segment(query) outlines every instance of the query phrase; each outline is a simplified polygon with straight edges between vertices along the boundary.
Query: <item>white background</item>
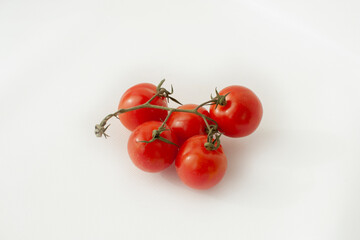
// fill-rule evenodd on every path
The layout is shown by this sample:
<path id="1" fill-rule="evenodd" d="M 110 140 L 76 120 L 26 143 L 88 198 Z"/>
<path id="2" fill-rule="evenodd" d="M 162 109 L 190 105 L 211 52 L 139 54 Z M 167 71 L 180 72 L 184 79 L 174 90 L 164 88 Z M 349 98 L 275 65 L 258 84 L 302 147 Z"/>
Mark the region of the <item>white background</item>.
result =
<path id="1" fill-rule="evenodd" d="M 37 239 L 200 239 L 353 240 L 360 239 L 360 152 L 359 148 L 360 134 L 360 2 L 356 0 L 270 0 L 191 0 L 171 1 L 107 0 L 32 1 L 0 0 L 0 125 L 0 240 Z M 223 138 L 223 145 L 229 161 L 227 175 L 219 185 L 208 191 L 192 190 L 183 185 L 172 168 L 158 174 L 145 173 L 135 168 L 127 155 L 126 145 L 129 132 L 115 119 L 107 132 L 112 136 L 107 140 L 94 137 L 94 126 L 108 113 L 115 111 L 122 93 L 130 86 L 142 82 L 158 83 L 163 78 L 167 79 L 165 86 L 174 85 L 176 97 L 185 103 L 200 103 L 207 100 L 216 87 L 221 88 L 235 84 L 247 86 L 257 94 L 263 103 L 264 115 L 260 128 L 253 135 L 240 139 Z"/>

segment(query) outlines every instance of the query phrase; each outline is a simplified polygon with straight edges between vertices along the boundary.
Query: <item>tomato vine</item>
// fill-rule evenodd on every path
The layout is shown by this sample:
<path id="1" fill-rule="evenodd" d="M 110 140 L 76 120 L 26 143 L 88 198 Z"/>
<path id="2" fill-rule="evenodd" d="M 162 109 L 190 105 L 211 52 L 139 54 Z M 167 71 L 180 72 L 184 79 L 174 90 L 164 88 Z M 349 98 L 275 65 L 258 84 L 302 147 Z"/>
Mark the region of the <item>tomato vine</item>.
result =
<path id="1" fill-rule="evenodd" d="M 206 149 L 211 150 L 215 150 L 219 148 L 220 144 L 220 138 L 221 134 L 218 130 L 218 123 L 211 118 L 203 114 L 198 111 L 201 107 L 208 105 L 215 105 L 216 108 L 219 105 L 225 105 L 226 103 L 225 97 L 226 97 L 228 93 L 224 95 L 220 95 L 215 88 L 216 96 L 214 97 L 211 96 L 211 99 L 199 105 L 193 109 L 183 109 L 166 107 L 157 105 L 151 104 L 151 101 L 158 97 L 163 97 L 176 103 L 182 105 L 179 101 L 171 96 L 174 93 L 172 85 L 171 87 L 171 91 L 169 91 L 165 88 L 161 87 L 165 81 L 164 78 L 157 86 L 155 95 L 149 99 L 146 103 L 136 106 L 128 108 L 123 108 L 113 113 L 107 115 L 100 123 L 95 125 L 95 134 L 98 138 L 103 136 L 106 138 L 110 136 L 105 132 L 111 124 L 107 125 L 107 123 L 110 119 L 114 117 L 118 118 L 118 115 L 128 112 L 140 109 L 147 108 L 159 109 L 168 111 L 167 116 L 160 127 L 156 130 L 154 130 L 152 135 L 152 139 L 148 141 L 141 141 L 148 143 L 158 140 L 163 141 L 170 144 L 176 144 L 166 139 L 159 136 L 164 131 L 169 130 L 165 127 L 168 119 L 173 112 L 183 112 L 188 113 L 195 114 L 201 117 L 204 121 L 206 125 L 208 135 L 207 137 L 207 141 L 204 145 Z M 208 124 L 209 120 L 212 124 Z"/>

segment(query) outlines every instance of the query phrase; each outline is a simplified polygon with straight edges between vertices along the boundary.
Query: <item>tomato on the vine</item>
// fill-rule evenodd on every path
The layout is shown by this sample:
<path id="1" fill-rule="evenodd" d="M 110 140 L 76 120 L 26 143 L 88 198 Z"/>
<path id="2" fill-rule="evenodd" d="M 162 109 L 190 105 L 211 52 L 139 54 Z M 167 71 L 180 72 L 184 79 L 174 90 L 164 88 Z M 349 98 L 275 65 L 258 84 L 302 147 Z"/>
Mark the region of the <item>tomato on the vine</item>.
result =
<path id="1" fill-rule="evenodd" d="M 177 173 L 181 180 L 187 185 L 192 188 L 199 189 L 207 189 L 212 187 L 219 183 L 223 177 L 226 171 L 227 165 L 227 160 L 221 145 L 218 149 L 214 150 L 210 150 L 206 149 L 204 145 L 207 141 L 207 136 L 203 135 L 198 135 L 190 138 L 183 144 L 179 151 L 175 161 L 175 165 Z"/>
<path id="2" fill-rule="evenodd" d="M 179 145 L 181 145 L 189 138 L 196 135 L 202 135 L 206 134 L 206 124 L 201 116 L 197 115 L 193 113 L 181 112 L 173 112 L 168 119 L 167 124 L 172 130 L 176 135 L 178 139 Z M 177 108 L 180 109 L 185 109 L 190 110 L 194 109 L 199 105 L 191 104 L 185 104 Z M 198 108 L 198 112 L 208 117 L 209 117 L 209 112 L 203 107 Z"/>
<path id="3" fill-rule="evenodd" d="M 176 157 L 179 148 L 175 145 L 167 143 L 158 139 L 154 141 L 149 143 L 141 142 L 142 141 L 148 141 L 152 139 L 153 131 L 158 129 L 162 124 L 162 122 L 156 121 L 150 121 L 144 123 L 136 128 L 132 133 L 129 138 L 128 143 L 128 153 L 131 159 L 136 166 L 144 171 L 151 172 L 158 172 L 165 169 L 171 165 L 174 161 Z M 176 135 L 170 130 L 166 130 L 168 131 L 163 131 L 160 135 L 160 137 L 164 138 L 175 144 L 177 143 Z"/>
<path id="4" fill-rule="evenodd" d="M 167 110 L 148 108 L 144 108 L 120 114 L 118 116 L 123 125 L 131 131 L 141 124 L 148 121 L 162 121 L 166 118 L 167 114 Z M 133 86 L 126 91 L 122 96 L 117 109 L 122 109 L 134 107 L 146 103 L 150 99 L 156 94 L 156 86 L 152 84 L 148 83 L 142 83 Z M 167 107 L 167 102 L 165 97 L 155 97 L 151 102 L 151 104 L 160 106 Z"/>
<path id="5" fill-rule="evenodd" d="M 223 96 L 229 93 L 226 97 L 224 105 L 214 105 L 210 106 L 210 117 L 215 120 L 218 124 L 220 132 L 227 136 L 232 137 L 243 137 L 248 135 L 255 131 L 259 125 L 262 117 L 263 112 L 262 105 L 258 97 L 251 90 L 247 88 L 242 86 L 237 86 L 235 85 L 224 88 L 218 93 Z"/>

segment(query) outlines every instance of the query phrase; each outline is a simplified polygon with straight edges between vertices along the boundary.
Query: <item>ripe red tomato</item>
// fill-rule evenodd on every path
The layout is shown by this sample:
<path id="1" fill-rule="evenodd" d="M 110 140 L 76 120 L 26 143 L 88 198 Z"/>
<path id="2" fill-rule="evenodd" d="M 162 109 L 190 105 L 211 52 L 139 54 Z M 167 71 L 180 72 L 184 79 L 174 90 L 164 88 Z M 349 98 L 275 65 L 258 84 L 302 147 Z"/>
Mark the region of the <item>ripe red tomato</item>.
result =
<path id="1" fill-rule="evenodd" d="M 148 121 L 162 121 L 166 118 L 167 114 L 167 110 L 156 109 L 144 108 L 120 114 L 118 116 L 123 125 L 131 131 L 141 124 Z M 128 108 L 140 105 L 145 103 L 152 97 L 156 94 L 156 86 L 152 84 L 148 83 L 142 83 L 134 86 L 128 89 L 123 95 L 118 106 L 118 109 Z M 151 104 L 156 105 L 167 107 L 166 98 L 162 97 L 157 97 L 151 101 Z"/>
<path id="2" fill-rule="evenodd" d="M 190 138 L 183 144 L 179 151 L 175 161 L 175 165 L 177 173 L 182 181 L 187 185 L 192 188 L 199 189 L 207 189 L 212 187 L 219 183 L 223 177 L 226 171 L 227 165 L 227 160 L 221 145 L 217 150 L 207 150 L 204 146 L 207 140 L 207 136 L 203 135 L 198 135 Z"/>
<path id="3" fill-rule="evenodd" d="M 206 125 L 202 117 L 192 113 L 180 112 L 173 112 L 170 116 L 166 124 L 170 127 L 177 137 L 180 146 L 189 138 L 196 135 L 202 135 L 206 134 Z M 194 109 L 198 106 L 194 104 L 185 104 L 177 108 L 180 109 L 187 109 L 189 110 Z M 210 116 L 208 112 L 205 108 L 202 107 L 197 111 L 209 117 Z"/>
<path id="4" fill-rule="evenodd" d="M 136 166 L 144 171 L 149 172 L 158 172 L 170 166 L 174 162 L 176 155 L 178 151 L 178 147 L 174 145 L 167 143 L 157 139 L 153 142 L 149 143 L 139 142 L 142 141 L 148 141 L 152 139 L 153 130 L 157 130 L 161 126 L 162 122 L 156 121 L 150 121 L 144 123 L 136 128 L 132 133 L 129 138 L 128 143 L 128 153 L 133 162 Z M 160 133 L 160 136 L 167 139 L 176 144 L 177 142 L 176 136 L 171 130 Z"/>
<path id="5" fill-rule="evenodd" d="M 220 132 L 227 136 L 232 137 L 243 137 L 248 135 L 255 131 L 260 123 L 262 116 L 263 112 L 262 105 L 258 97 L 249 89 L 245 87 L 239 86 L 229 86 L 220 91 L 219 94 L 222 95 L 229 93 L 226 97 L 226 103 L 223 107 L 219 104 L 216 109 L 214 104 L 210 106 L 210 117 L 215 120 L 218 124 Z"/>

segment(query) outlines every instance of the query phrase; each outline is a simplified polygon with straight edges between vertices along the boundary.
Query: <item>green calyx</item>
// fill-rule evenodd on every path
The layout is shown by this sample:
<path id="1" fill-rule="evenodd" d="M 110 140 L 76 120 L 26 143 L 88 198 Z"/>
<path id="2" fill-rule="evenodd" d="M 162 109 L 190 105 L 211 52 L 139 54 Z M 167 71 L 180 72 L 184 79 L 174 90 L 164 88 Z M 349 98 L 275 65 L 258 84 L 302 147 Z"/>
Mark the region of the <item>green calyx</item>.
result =
<path id="1" fill-rule="evenodd" d="M 220 95 L 215 87 L 215 90 L 216 96 L 214 97 L 213 98 L 211 94 L 211 98 L 213 102 L 212 104 L 214 105 L 215 103 L 215 109 L 219 106 L 217 105 L 224 106 L 227 104 L 226 99 L 226 98 L 230 93 L 231 92 L 224 94 L 226 95 Z"/>
<path id="2" fill-rule="evenodd" d="M 171 84 L 171 91 L 169 91 L 166 89 L 161 87 L 165 80 L 164 78 L 159 84 L 157 87 L 157 96 L 161 97 L 165 97 L 167 100 L 169 104 L 170 99 L 171 100 L 176 103 L 180 105 L 182 105 L 182 103 L 181 103 L 176 99 L 170 96 L 171 95 L 174 93 L 173 87 Z"/>
<path id="3" fill-rule="evenodd" d="M 220 138 L 222 134 L 220 133 L 219 133 L 217 125 L 210 125 L 210 127 L 207 132 L 208 134 L 207 138 L 207 142 L 204 145 L 204 147 L 208 150 L 217 150 L 220 146 Z"/>
<path id="4" fill-rule="evenodd" d="M 140 142 L 147 143 L 145 144 L 153 142 L 157 140 L 163 141 L 163 142 L 174 145 L 178 147 L 179 147 L 178 145 L 165 138 L 159 135 L 161 134 L 161 133 L 165 131 L 169 131 L 171 129 L 167 129 L 163 127 L 158 128 L 160 129 L 154 129 L 152 133 L 152 139 L 151 139 L 148 141 L 138 141 Z"/>

